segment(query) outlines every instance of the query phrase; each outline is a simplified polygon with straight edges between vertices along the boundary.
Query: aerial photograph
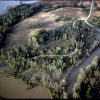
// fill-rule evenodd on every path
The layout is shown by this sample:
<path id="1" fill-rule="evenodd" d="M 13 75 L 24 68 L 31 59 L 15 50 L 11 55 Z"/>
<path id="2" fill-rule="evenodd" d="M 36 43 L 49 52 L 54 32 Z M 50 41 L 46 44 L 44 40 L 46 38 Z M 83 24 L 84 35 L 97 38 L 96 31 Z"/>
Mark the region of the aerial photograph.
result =
<path id="1" fill-rule="evenodd" d="M 100 100 L 100 0 L 25 0 L 0 0 L 0 100 L 5 99 L 78 99 L 85 100 L 87 99 Z"/>

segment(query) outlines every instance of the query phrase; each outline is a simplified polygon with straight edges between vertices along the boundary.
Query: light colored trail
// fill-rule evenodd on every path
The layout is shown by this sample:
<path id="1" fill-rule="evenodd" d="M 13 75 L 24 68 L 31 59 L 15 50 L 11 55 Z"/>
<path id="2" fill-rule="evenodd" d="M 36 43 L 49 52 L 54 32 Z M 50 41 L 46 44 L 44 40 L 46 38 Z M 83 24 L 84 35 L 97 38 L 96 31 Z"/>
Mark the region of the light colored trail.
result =
<path id="1" fill-rule="evenodd" d="M 71 56 L 75 54 L 78 50 L 77 48 L 77 44 L 75 40 L 76 46 L 75 50 L 71 53 L 67 55 L 42 55 L 36 56 L 33 58 L 31 59 L 35 59 L 41 57 L 62 57 Z M 95 1 L 92 0 L 92 2 L 89 14 L 87 17 L 88 18 L 83 18 L 75 20 L 73 23 L 73 28 L 75 28 L 75 23 L 80 20 L 85 21 L 85 23 L 89 25 L 90 27 L 94 28 L 94 26 L 92 26 L 87 20 L 91 17 L 93 6 L 93 2 Z"/>
<path id="2" fill-rule="evenodd" d="M 75 54 L 78 50 L 77 47 L 77 43 L 75 42 L 76 43 L 76 47 L 74 51 L 70 54 L 66 55 L 43 55 L 35 56 L 33 59 L 40 57 L 62 57 L 71 56 Z M 95 27 L 91 25 L 87 20 L 91 17 L 93 6 L 93 0 L 92 1 L 91 8 L 89 14 L 87 18 L 84 18 L 76 20 L 73 22 L 73 28 L 75 28 L 75 23 L 80 20 L 82 20 L 86 22 L 90 27 L 94 28 Z"/>
<path id="3" fill-rule="evenodd" d="M 93 27 L 90 23 L 89 24 L 87 20 L 91 17 L 92 12 L 93 8 L 93 6 L 94 2 L 93 4 L 94 0 L 92 0 L 92 2 L 90 12 L 88 16 L 84 21 L 90 26 L 94 28 L 94 25 Z"/>
<path id="4" fill-rule="evenodd" d="M 80 20 L 83 21 L 85 21 L 86 24 L 93 28 L 95 27 L 91 25 L 88 21 L 88 20 L 91 16 L 93 7 L 94 2 L 93 4 L 94 0 L 92 0 L 91 6 L 89 14 L 86 18 L 82 18 L 78 19 L 73 22 L 73 28 L 75 28 L 75 23 Z"/>
<path id="5" fill-rule="evenodd" d="M 78 75 L 81 69 L 85 69 L 86 68 L 88 64 L 90 64 L 94 57 L 96 56 L 100 57 L 100 47 L 99 47 L 85 60 L 83 61 L 85 62 L 83 62 L 79 65 L 75 68 L 77 69 L 73 69 L 72 72 L 71 70 L 67 80 L 68 82 L 67 88 L 66 93 L 67 91 L 68 96 L 72 98 L 72 96 L 74 84 L 76 82 L 77 78 Z M 80 20 L 85 21 L 86 24 L 93 28 L 96 29 L 96 31 L 97 33 L 98 31 L 97 35 L 99 33 L 100 35 L 100 30 L 98 30 L 95 28 L 94 28 L 95 27 L 90 24 L 90 22 L 89 24 L 87 20 L 91 17 L 91 15 L 93 7 L 93 0 L 92 1 L 90 12 L 87 18 L 78 19 L 73 22 L 73 28 L 75 28 L 75 23 Z M 66 79 L 65 77 L 64 79 Z"/>
<path id="6" fill-rule="evenodd" d="M 58 57 L 62 57 L 61 56 L 63 57 L 70 56 L 74 55 L 77 51 L 77 48 L 76 48 L 73 53 L 66 55 L 43 55 L 35 56 L 34 59 L 38 58 L 39 57 L 56 57 L 54 56 Z"/>
<path id="7" fill-rule="evenodd" d="M 75 23 L 80 20 L 83 20 L 84 22 L 84 19 L 78 19 L 74 21 L 73 24 L 73 28 L 75 28 Z"/>
<path id="8" fill-rule="evenodd" d="M 42 55 L 36 56 L 30 59 L 34 59 L 42 57 L 62 57 L 71 56 L 75 54 L 78 50 L 76 41 L 74 39 L 74 41 L 76 45 L 75 49 L 72 53 L 64 55 Z"/>

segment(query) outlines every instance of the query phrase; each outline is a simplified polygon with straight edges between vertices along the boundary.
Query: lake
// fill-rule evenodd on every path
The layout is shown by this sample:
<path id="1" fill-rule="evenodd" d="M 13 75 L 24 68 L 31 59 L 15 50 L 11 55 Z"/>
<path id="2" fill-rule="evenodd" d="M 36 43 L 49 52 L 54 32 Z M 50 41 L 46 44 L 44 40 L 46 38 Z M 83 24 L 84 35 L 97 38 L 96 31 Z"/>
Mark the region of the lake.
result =
<path id="1" fill-rule="evenodd" d="M 0 15 L 7 12 L 7 8 L 10 7 L 20 5 L 20 1 L 0 1 Z M 39 0 L 35 0 L 31 1 L 22 1 L 22 4 L 30 4 L 38 1 Z"/>

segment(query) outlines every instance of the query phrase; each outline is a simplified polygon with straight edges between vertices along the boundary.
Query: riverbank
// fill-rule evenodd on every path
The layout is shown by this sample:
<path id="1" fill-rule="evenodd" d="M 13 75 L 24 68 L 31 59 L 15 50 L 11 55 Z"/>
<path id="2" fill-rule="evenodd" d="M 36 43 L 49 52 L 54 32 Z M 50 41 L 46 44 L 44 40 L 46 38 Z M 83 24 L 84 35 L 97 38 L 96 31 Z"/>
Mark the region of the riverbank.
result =
<path id="1" fill-rule="evenodd" d="M 0 76 L 0 96 L 5 98 L 14 99 L 34 99 L 32 98 L 37 99 L 50 99 L 49 92 L 48 94 L 48 89 L 40 86 L 34 87 L 33 89 L 29 90 L 25 89 L 25 87 L 21 82 L 16 79 L 15 79 L 12 77 L 8 77 Z"/>
<path id="2" fill-rule="evenodd" d="M 2 71 L 6 71 L 10 70 L 8 66 L 4 64 L 0 64 L 0 72 L 1 70 L 0 75 L 0 96 L 4 98 L 15 99 L 25 99 L 23 98 L 28 99 L 34 99 L 32 98 L 36 99 L 34 98 L 39 99 L 50 99 L 50 96 L 47 88 L 41 86 L 37 86 L 31 89 L 27 90 L 27 89 L 23 83 L 22 85 L 22 82 L 20 80 L 16 79 L 15 78 L 11 76 L 7 76 L 7 78 L 5 74 L 3 76 Z"/>
<path id="3" fill-rule="evenodd" d="M 50 99 L 49 92 L 48 94 L 48 89 L 40 86 L 38 86 L 30 90 L 26 90 L 24 86 L 25 85 L 21 85 L 23 84 L 17 80 L 16 80 L 12 77 L 4 77 L 0 76 L 0 90 L 3 90 L 1 91 L 0 92 L 0 96 L 7 98 L 13 99 L 15 98 L 19 99 L 17 98 L 32 98 L 30 99 L 34 98 L 38 98 L 37 99 L 41 98 L 42 99 L 46 98 L 47 100 L 47 98 Z M 100 57 L 100 47 L 98 47 L 83 63 L 74 70 L 72 71 L 68 78 L 68 81 L 67 92 L 70 98 L 72 94 L 72 91 L 74 84 L 76 81 L 78 75 L 81 69 L 85 69 L 86 66 L 90 64 L 94 57 L 96 56 Z"/>
<path id="4" fill-rule="evenodd" d="M 22 83 L 19 79 L 15 79 L 15 78 L 11 76 L 7 76 L 1 72 L 8 71 L 10 70 L 8 66 L 5 64 L 0 64 L 0 97 L 4 98 L 15 99 L 34 99 L 32 98 L 37 99 L 48 99 L 52 98 L 50 96 L 47 88 L 41 86 L 37 86 L 31 89 L 27 89 L 25 85 L 25 84 Z"/>
<path id="5" fill-rule="evenodd" d="M 78 75 L 81 69 L 85 69 L 87 66 L 88 65 L 92 62 L 93 58 L 97 56 L 100 57 L 100 47 L 98 47 L 98 48 L 94 50 L 92 54 L 85 60 L 83 61 L 85 62 L 81 62 L 83 63 L 79 65 L 76 69 L 69 73 L 71 74 L 69 75 L 68 79 L 67 92 L 70 98 L 71 96 L 72 98 L 72 91 L 74 84 L 76 81 Z"/>

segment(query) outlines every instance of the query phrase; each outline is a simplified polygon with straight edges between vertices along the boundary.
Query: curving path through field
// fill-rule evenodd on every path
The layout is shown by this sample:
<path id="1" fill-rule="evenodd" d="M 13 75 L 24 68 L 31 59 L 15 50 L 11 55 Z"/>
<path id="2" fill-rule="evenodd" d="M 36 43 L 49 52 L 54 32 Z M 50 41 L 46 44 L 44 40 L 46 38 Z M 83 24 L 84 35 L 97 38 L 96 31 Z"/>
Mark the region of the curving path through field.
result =
<path id="1" fill-rule="evenodd" d="M 89 57 L 85 60 L 77 67 L 75 67 L 77 68 L 71 71 L 69 76 L 68 79 L 67 92 L 68 96 L 72 98 L 72 95 L 73 87 L 77 79 L 77 77 L 81 69 L 85 69 L 87 65 L 89 65 L 92 61 L 95 56 L 96 56 L 100 57 L 100 47 L 98 47 Z M 92 0 L 90 11 L 89 15 L 86 17 L 88 18 L 78 19 L 73 22 L 73 28 L 75 28 L 75 23 L 80 20 L 85 21 L 86 24 L 95 29 L 97 36 L 99 34 L 100 36 L 100 29 L 98 29 L 93 26 L 89 23 L 88 22 L 87 20 L 91 17 L 92 10 L 93 8 L 93 4 L 94 0 Z"/>

